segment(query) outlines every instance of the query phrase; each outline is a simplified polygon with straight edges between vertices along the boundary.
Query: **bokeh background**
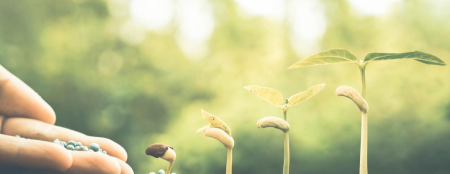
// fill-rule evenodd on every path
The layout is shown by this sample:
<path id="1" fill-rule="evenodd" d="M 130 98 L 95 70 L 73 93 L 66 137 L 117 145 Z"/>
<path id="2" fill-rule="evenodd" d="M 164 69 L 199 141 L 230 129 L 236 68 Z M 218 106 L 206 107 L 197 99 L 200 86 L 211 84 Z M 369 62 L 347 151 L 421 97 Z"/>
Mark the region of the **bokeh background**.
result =
<path id="1" fill-rule="evenodd" d="M 10 1 L 0 1 L 0 63 L 39 93 L 53 108 L 57 115 L 57 125 L 76 130 L 90 135 L 107 137 L 121 144 L 128 151 L 128 162 L 138 174 L 166 168 L 168 162 L 146 156 L 144 150 L 151 143 L 159 142 L 172 145 L 178 154 L 173 171 L 180 174 L 209 173 L 225 173 L 226 151 L 220 143 L 194 131 L 206 124 L 199 111 L 203 109 L 218 116 L 231 127 L 235 141 L 233 173 L 260 174 L 282 173 L 283 160 L 283 134 L 275 129 L 256 129 L 256 121 L 265 116 L 283 116 L 280 111 L 241 87 L 253 84 L 277 88 L 287 97 L 318 83 L 328 83 L 323 91 L 306 102 L 289 110 L 288 116 L 291 127 L 291 173 L 320 174 L 343 174 L 358 173 L 359 162 L 360 120 L 359 111 L 350 100 L 335 96 L 334 91 L 340 85 L 351 85 L 360 90 L 360 77 L 358 68 L 352 64 L 338 64 L 290 70 L 285 69 L 302 58 L 332 47 L 350 49 L 359 59 L 371 52 L 402 52 L 418 50 L 436 55 L 446 62 L 450 63 L 450 1 L 444 0 L 338 0 L 334 1 L 300 0 L 49 0 L 32 0 Z M 369 119 L 369 173 L 424 174 L 442 174 L 450 172 L 450 69 L 446 66 L 430 66 L 411 60 L 398 60 L 371 63 L 367 68 L 367 99 L 370 106 Z"/>

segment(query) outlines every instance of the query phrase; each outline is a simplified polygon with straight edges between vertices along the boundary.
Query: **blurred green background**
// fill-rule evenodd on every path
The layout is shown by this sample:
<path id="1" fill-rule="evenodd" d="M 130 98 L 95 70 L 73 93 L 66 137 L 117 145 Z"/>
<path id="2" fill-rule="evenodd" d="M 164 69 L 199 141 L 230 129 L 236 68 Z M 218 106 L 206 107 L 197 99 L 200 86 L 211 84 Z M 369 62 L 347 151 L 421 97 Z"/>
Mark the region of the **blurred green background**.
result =
<path id="1" fill-rule="evenodd" d="M 39 93 L 53 108 L 57 115 L 57 125 L 76 130 L 90 135 L 107 137 L 121 144 L 128 152 L 130 166 L 139 174 L 166 168 L 168 162 L 146 156 L 144 150 L 150 144 L 158 142 L 172 145 L 178 154 L 173 171 L 180 174 L 209 173 L 225 173 L 226 151 L 220 143 L 194 131 L 206 124 L 200 113 L 201 108 L 218 116 L 231 127 L 235 141 L 233 173 L 260 174 L 282 173 L 283 160 L 283 134 L 275 129 L 256 129 L 256 121 L 265 116 L 283 116 L 280 111 L 242 88 L 246 85 L 254 84 L 278 89 L 287 97 L 318 83 L 328 83 L 323 91 L 306 102 L 289 110 L 288 116 L 291 127 L 291 173 L 320 174 L 344 174 L 357 173 L 359 164 L 360 122 L 359 111 L 350 100 L 335 96 L 334 91 L 340 85 L 350 85 L 360 90 L 360 77 L 358 68 L 352 64 L 340 64 L 289 70 L 285 69 L 302 58 L 323 50 L 333 48 L 347 48 L 360 58 L 371 52 L 402 52 L 418 50 L 436 55 L 449 64 L 450 51 L 450 1 L 399 0 L 371 1 L 345 0 L 328 1 L 239 0 L 91 0 L 32 0 L 0 1 L 0 63 Z M 370 106 L 369 119 L 369 173 L 424 174 L 442 174 L 450 172 L 450 69 L 446 66 L 430 66 L 411 60 L 372 62 L 367 69 L 367 100 Z"/>

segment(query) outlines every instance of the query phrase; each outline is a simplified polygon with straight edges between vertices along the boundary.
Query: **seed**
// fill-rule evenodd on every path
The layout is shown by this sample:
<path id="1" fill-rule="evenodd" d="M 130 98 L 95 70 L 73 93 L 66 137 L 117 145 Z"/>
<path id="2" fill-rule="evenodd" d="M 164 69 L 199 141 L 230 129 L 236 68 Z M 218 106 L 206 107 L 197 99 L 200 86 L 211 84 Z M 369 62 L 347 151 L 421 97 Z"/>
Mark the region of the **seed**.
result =
<path id="1" fill-rule="evenodd" d="M 107 152 L 105 151 L 102 152 L 105 154 L 107 154 Z"/>
<path id="2" fill-rule="evenodd" d="M 91 143 L 89 146 L 89 148 L 96 152 L 99 151 L 100 147 L 97 143 Z"/>
<path id="3" fill-rule="evenodd" d="M 53 143 L 58 144 L 60 144 L 60 141 L 57 139 L 56 138 L 53 142 Z"/>
<path id="4" fill-rule="evenodd" d="M 162 169 L 161 168 L 158 172 L 158 174 L 165 174 L 164 170 Z"/>
<path id="5" fill-rule="evenodd" d="M 64 141 L 59 142 L 62 144 L 60 145 L 63 145 L 66 149 L 67 147 L 67 143 Z"/>
<path id="6" fill-rule="evenodd" d="M 73 140 L 69 140 L 71 141 L 67 141 L 69 142 L 66 144 L 71 145 L 74 147 L 76 146 L 76 144 Z"/>
<path id="7" fill-rule="evenodd" d="M 21 138 L 20 135 L 15 135 L 15 137 L 20 138 Z"/>
<path id="8" fill-rule="evenodd" d="M 82 151 L 88 151 L 89 150 L 87 146 L 81 146 Z"/>
<path id="9" fill-rule="evenodd" d="M 87 150 L 90 152 L 95 152 L 91 149 Z"/>
<path id="10" fill-rule="evenodd" d="M 157 174 L 155 172 L 151 172 L 148 174 Z"/>
<path id="11" fill-rule="evenodd" d="M 75 150 L 75 147 L 73 145 L 69 144 L 68 146 L 67 144 L 67 149 L 70 150 Z M 69 143 L 70 143 L 70 142 L 69 141 Z"/>
<path id="12" fill-rule="evenodd" d="M 74 145 L 77 146 L 82 146 L 82 143 L 80 142 L 78 142 Z"/>
<path id="13" fill-rule="evenodd" d="M 77 146 L 76 145 L 75 150 L 80 151 L 82 150 L 81 146 Z"/>

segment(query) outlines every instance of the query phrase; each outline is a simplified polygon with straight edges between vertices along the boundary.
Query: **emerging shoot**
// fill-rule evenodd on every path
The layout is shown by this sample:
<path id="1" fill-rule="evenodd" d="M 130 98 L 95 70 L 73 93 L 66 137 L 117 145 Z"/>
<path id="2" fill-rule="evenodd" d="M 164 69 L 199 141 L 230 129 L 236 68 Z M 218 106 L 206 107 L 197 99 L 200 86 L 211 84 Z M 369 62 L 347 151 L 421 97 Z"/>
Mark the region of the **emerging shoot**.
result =
<path id="1" fill-rule="evenodd" d="M 257 127 L 262 128 L 271 127 L 282 130 L 284 133 L 284 157 L 283 174 L 289 174 L 290 159 L 289 144 L 289 132 L 290 126 L 287 120 L 287 112 L 289 108 L 305 101 L 312 97 L 319 92 L 325 87 L 325 84 L 319 84 L 311 87 L 305 91 L 299 93 L 292 96 L 287 99 L 283 100 L 282 94 L 278 91 L 272 88 L 253 85 L 245 86 L 244 88 L 249 91 L 253 93 L 262 99 L 279 108 L 283 113 L 284 119 L 272 116 L 265 117 L 261 119 L 257 122 Z"/>
<path id="2" fill-rule="evenodd" d="M 171 169 L 176 158 L 176 154 L 172 147 L 169 147 L 171 146 L 160 143 L 156 143 L 148 146 L 146 150 L 146 154 L 152 156 L 156 158 L 161 158 L 169 162 L 169 165 L 166 171 L 166 174 L 170 174 Z"/>
<path id="3" fill-rule="evenodd" d="M 205 126 L 198 129 L 197 132 L 204 132 L 205 136 L 213 138 L 219 141 L 224 145 L 227 150 L 227 159 L 226 170 L 226 174 L 232 174 L 232 149 L 234 146 L 234 140 L 231 136 L 231 130 L 227 124 L 217 117 L 203 110 L 201 110 L 203 117 L 209 124 Z"/>

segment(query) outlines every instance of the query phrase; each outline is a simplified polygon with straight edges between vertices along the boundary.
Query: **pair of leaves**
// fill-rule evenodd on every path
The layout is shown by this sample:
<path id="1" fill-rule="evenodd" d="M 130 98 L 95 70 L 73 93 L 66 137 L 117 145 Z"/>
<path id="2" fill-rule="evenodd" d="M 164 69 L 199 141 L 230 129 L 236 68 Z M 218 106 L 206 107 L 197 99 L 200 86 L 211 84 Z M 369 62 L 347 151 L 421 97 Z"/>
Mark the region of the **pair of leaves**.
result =
<path id="1" fill-rule="evenodd" d="M 443 66 L 447 64 L 437 57 L 433 55 L 426 53 L 418 51 L 413 52 L 397 53 L 371 53 L 367 55 L 363 61 L 358 62 L 354 54 L 347 50 L 341 49 L 330 49 L 305 58 L 287 68 L 290 69 L 311 66 L 328 64 L 339 63 L 355 63 L 361 66 L 366 63 L 377 61 L 387 60 L 404 59 L 412 59 L 421 62 L 425 64 L 435 65 L 439 65 Z"/>
<path id="2" fill-rule="evenodd" d="M 315 85 L 311 87 L 305 91 L 299 93 L 292 96 L 287 99 L 287 103 L 284 102 L 282 94 L 278 91 L 276 89 L 254 85 L 245 86 L 244 88 L 253 93 L 262 99 L 275 106 L 280 108 L 281 109 L 285 108 L 286 109 L 293 106 L 301 103 L 307 100 L 312 97 L 319 92 L 324 88 L 326 84 L 322 83 L 322 84 Z"/>
<path id="3" fill-rule="evenodd" d="M 197 132 L 204 132 L 207 130 L 205 129 L 214 128 L 218 128 L 222 130 L 228 134 L 230 137 L 231 135 L 231 130 L 229 126 L 223 121 L 219 118 L 209 113 L 204 110 L 201 110 L 202 115 L 203 117 L 209 124 L 198 129 Z"/>

